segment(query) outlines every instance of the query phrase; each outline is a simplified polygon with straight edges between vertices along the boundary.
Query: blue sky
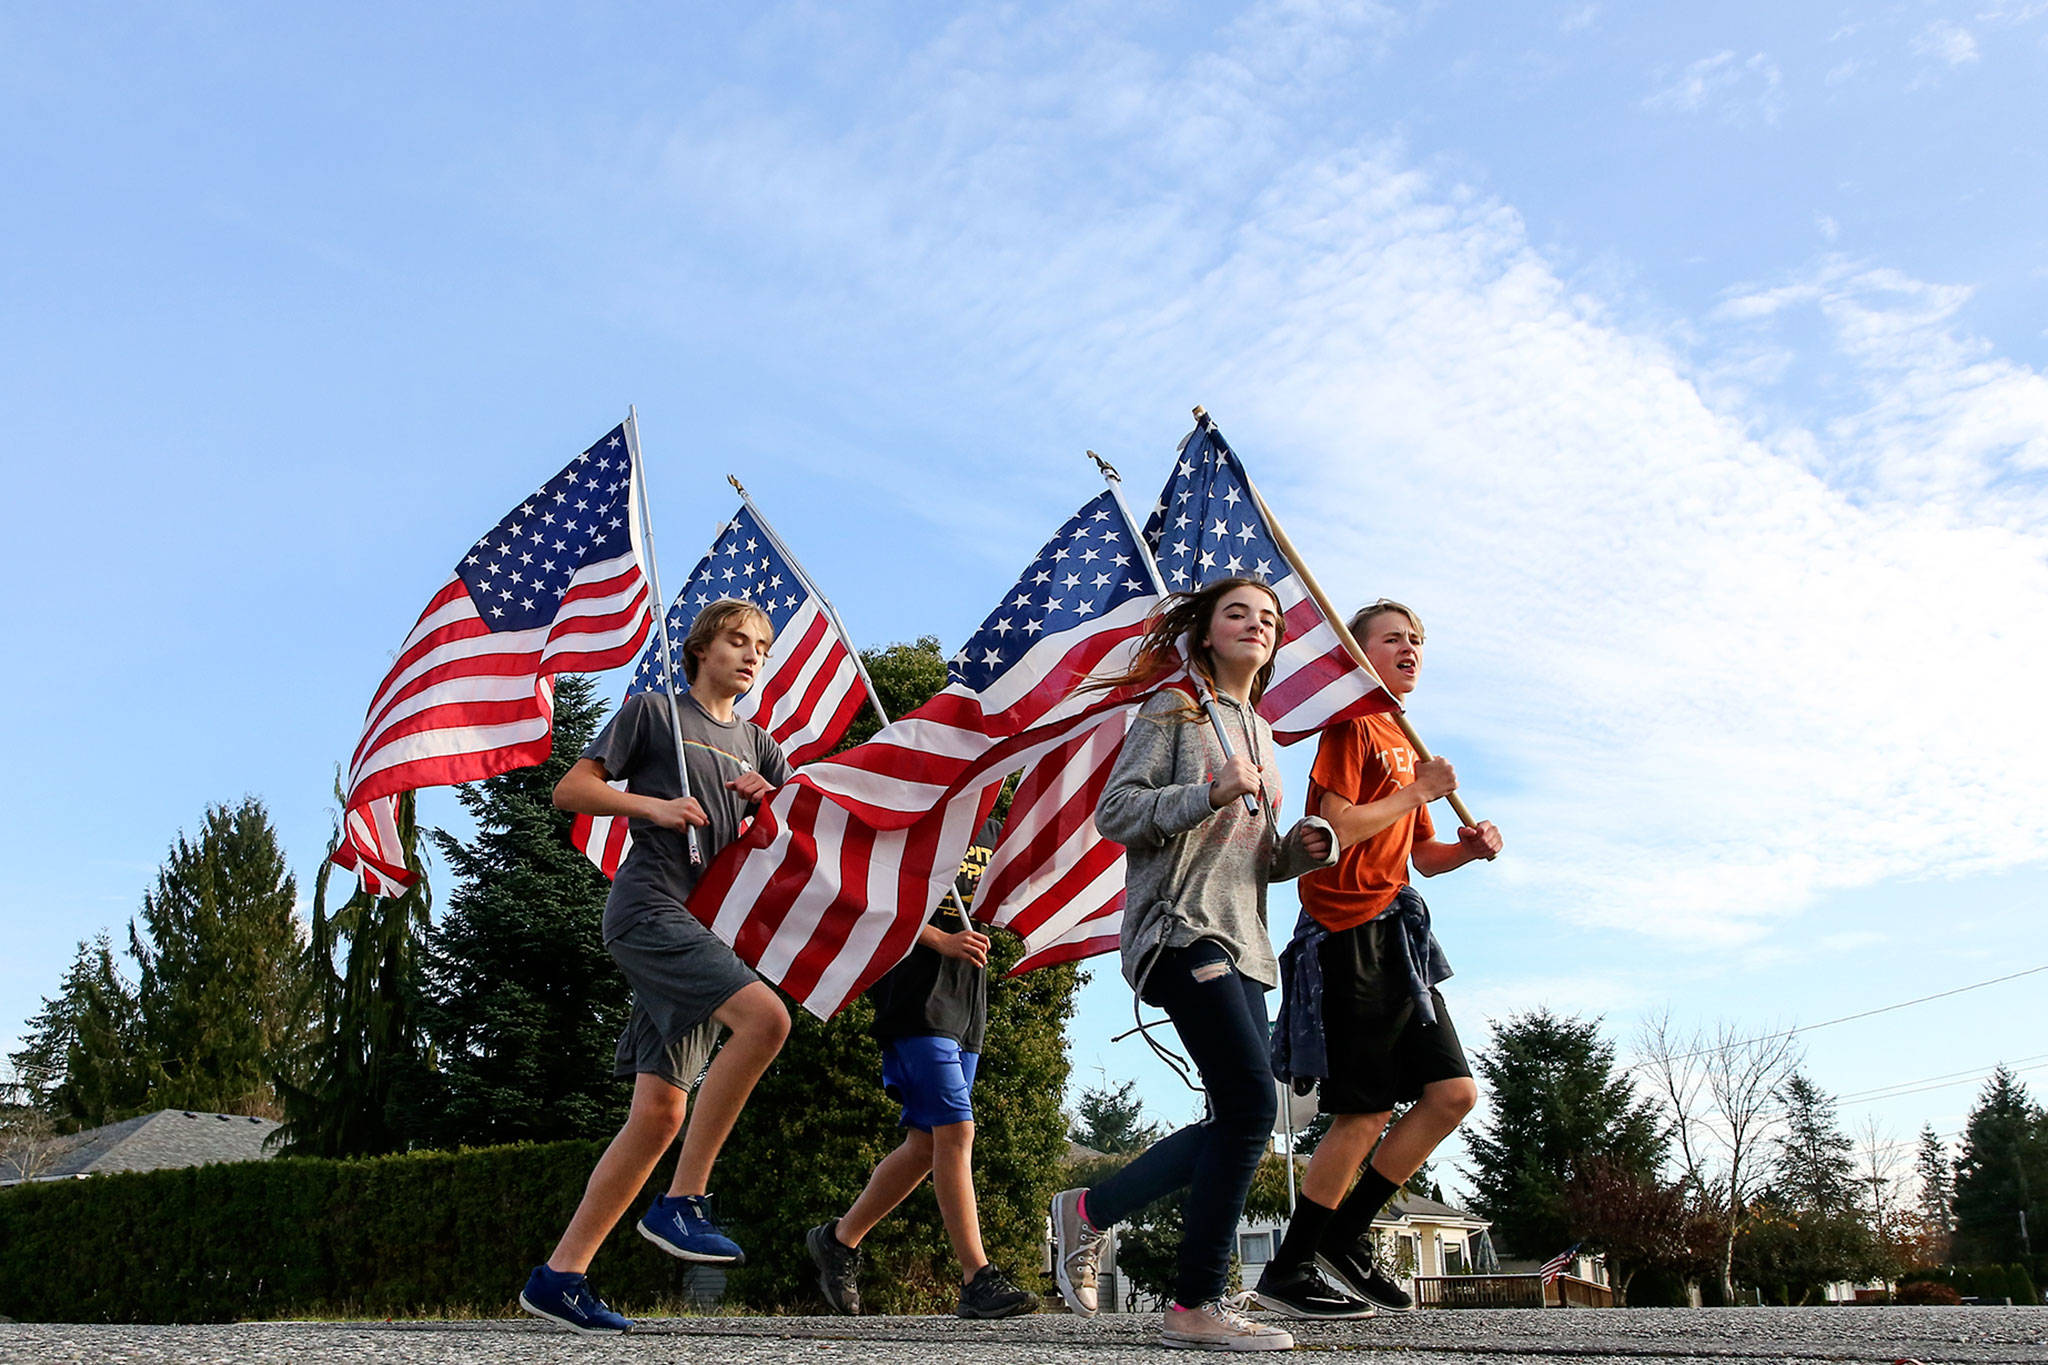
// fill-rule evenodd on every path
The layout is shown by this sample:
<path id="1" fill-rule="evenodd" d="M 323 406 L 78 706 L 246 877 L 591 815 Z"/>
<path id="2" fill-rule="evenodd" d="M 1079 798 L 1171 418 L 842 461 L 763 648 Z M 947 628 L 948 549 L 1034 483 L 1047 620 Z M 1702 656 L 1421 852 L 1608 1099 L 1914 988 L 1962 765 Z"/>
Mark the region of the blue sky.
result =
<path id="1" fill-rule="evenodd" d="M 1080 451 L 1101 450 L 1147 498 L 1197 402 L 1214 413 L 1334 596 L 1413 601 L 1432 630 L 1415 720 L 1509 841 L 1502 860 L 1425 886 L 1454 964 L 1451 1004 L 1476 1045 L 1489 1018 L 1538 1005 L 1605 1016 L 1620 1037 L 1647 1011 L 1767 1028 L 1819 1021 L 2048 962 L 2039 893 L 2048 847 L 2048 742 L 2032 682 L 2048 659 L 2048 215 L 2043 5 L 1872 7 L 1378 4 L 647 8 L 98 6 L 0 16 L 0 175 L 12 191 L 0 268 L 8 505 L 6 632 L 21 662 L 1 680 L 23 780 L 0 801 L 0 1040 L 38 1007 L 82 936 L 125 925 L 171 840 L 211 802 L 262 796 L 307 887 L 329 829 L 329 786 L 391 652 L 465 544 L 637 403 L 667 572 L 688 572 L 741 475 L 864 644 L 966 635 L 1047 535 L 1097 487 Z M 2048 1016 L 2038 977 L 1810 1035 L 1811 1073 L 1842 1095 L 2032 1058 Z M 1111 968 L 1087 992 L 1074 1037 L 1077 1074 L 1135 1075 L 1171 1118 L 1188 1102 L 1134 1041 L 1108 1045 L 1129 1007 Z M 1847 1108 L 1897 1131 L 1959 1129 L 1968 1083 Z"/>

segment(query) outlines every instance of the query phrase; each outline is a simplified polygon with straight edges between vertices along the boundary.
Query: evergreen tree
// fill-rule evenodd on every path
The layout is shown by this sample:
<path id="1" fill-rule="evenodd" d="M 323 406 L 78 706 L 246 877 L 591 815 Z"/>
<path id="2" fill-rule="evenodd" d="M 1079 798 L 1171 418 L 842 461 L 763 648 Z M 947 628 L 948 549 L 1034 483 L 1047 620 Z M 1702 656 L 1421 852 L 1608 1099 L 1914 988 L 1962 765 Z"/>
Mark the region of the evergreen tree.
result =
<path id="1" fill-rule="evenodd" d="M 2028 1255 L 2027 1241 L 2048 1224 L 2048 1118 L 2031 1100 L 2013 1073 L 2001 1065 L 1986 1085 L 1966 1124 L 1962 1151 L 1954 1169 L 1955 1254 L 1959 1261 L 2017 1261 Z"/>
<path id="2" fill-rule="evenodd" d="M 1944 1145 L 1931 1125 L 1924 1125 L 1919 1137 L 1914 1166 L 1919 1188 L 1917 1205 L 1922 1216 L 1929 1224 L 1944 1230 L 1951 1226 L 1953 1197 L 1951 1167 Z"/>
<path id="3" fill-rule="evenodd" d="M 1566 1189 L 1573 1178 L 1600 1158 L 1627 1172 L 1650 1174 L 1662 1160 L 1666 1139 L 1652 1105 L 1635 1097 L 1626 1078 L 1616 1073 L 1612 1046 L 1600 1036 L 1599 1021 L 1538 1011 L 1509 1017 L 1497 1030 L 1493 1042 L 1473 1059 L 1490 1095 L 1491 1109 L 1484 1124 L 1467 1133 L 1474 1164 L 1465 1172 L 1474 1184 L 1473 1207 L 1493 1221 L 1495 1237 L 1522 1255 L 1547 1255 L 1573 1241 Z"/>
<path id="4" fill-rule="evenodd" d="M 131 987 L 115 967 L 108 935 L 103 932 L 94 940 L 81 942 L 59 990 L 28 1023 L 22 1048 L 9 1057 L 29 1102 L 64 1133 L 94 1127 L 146 1111 L 149 1087 L 139 1060 L 142 1043 L 141 1015 Z"/>
<path id="5" fill-rule="evenodd" d="M 281 1088 L 285 1120 L 281 1135 L 285 1154 L 336 1157 L 376 1155 L 405 1149 L 404 1098 L 425 1082 L 428 1052 L 421 1017 L 422 954 L 430 923 L 431 895 L 420 852 L 414 792 L 405 792 L 397 801 L 397 824 L 405 865 L 419 879 L 401 896 L 379 899 L 354 884 L 347 899 L 330 917 L 327 910 L 333 855 L 343 836 L 339 819 L 316 878 L 307 965 L 318 986 L 321 1023 L 301 1068 L 306 1082 Z M 345 954 L 341 970 L 336 972 L 336 951 Z"/>
<path id="6" fill-rule="evenodd" d="M 611 1136 L 629 1104 L 630 1082 L 612 1077 L 614 1048 L 630 1012 L 630 994 L 601 940 L 601 921 L 610 883 L 569 840 L 574 817 L 552 805 L 552 789 L 597 731 L 604 709 L 589 678 L 559 674 L 555 679 L 553 752 L 545 762 L 458 787 L 455 793 L 477 826 L 469 844 L 437 829 L 432 837 L 458 882 L 446 916 L 428 937 L 422 1020 L 440 1069 L 394 1100 L 399 1124 L 413 1140 L 440 1147 Z"/>
<path id="7" fill-rule="evenodd" d="M 1845 1216 L 1859 1205 L 1853 1142 L 1838 1126 L 1834 1099 L 1795 1069 L 1778 1092 L 1785 1107 L 1784 1130 L 1775 1142 L 1776 1153 L 1771 1194 L 1774 1203 L 1795 1212 Z"/>
<path id="8" fill-rule="evenodd" d="M 1135 1154 L 1147 1148 L 1162 1135 L 1159 1125 L 1144 1121 L 1142 1101 L 1135 1095 L 1136 1080 L 1128 1080 L 1112 1085 L 1105 1080 L 1103 1084 L 1084 1089 L 1078 1104 L 1078 1114 L 1069 1134 L 1071 1140 L 1098 1153 L 1109 1155 Z"/>
<path id="9" fill-rule="evenodd" d="M 180 835 L 141 909 L 141 927 L 130 921 L 130 949 L 141 970 L 136 995 L 142 1021 L 141 1057 L 152 1107 L 275 1115 L 275 1084 L 303 1049 L 314 1006 L 303 966 L 303 939 L 295 916 L 296 886 L 265 810 L 253 797 L 234 807 L 209 807 L 197 842 Z"/>

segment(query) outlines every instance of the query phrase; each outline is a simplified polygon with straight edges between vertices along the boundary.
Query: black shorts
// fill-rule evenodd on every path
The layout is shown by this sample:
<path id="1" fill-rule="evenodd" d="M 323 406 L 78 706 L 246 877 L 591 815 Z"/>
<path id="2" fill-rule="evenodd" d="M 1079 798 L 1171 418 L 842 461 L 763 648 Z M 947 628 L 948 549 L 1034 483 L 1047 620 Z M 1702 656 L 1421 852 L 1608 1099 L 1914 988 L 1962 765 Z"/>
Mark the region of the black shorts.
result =
<path id="1" fill-rule="evenodd" d="M 1370 921 L 1355 928 L 1330 934 L 1321 947 L 1323 978 L 1323 1015 L 1329 1075 L 1321 1084 L 1320 1110 L 1327 1114 L 1379 1114 L 1419 1099 L 1426 1084 L 1472 1075 L 1453 1023 L 1439 991 L 1429 990 L 1437 1020 L 1432 1026 L 1421 1023 L 1392 934 L 1381 921 Z"/>

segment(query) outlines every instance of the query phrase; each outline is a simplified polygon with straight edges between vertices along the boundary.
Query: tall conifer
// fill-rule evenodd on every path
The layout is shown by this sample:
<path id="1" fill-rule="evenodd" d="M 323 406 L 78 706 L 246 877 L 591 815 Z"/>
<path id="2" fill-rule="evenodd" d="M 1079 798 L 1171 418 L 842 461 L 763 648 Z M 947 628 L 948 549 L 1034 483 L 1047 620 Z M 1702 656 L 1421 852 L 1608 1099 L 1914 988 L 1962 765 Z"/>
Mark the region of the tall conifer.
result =
<path id="1" fill-rule="evenodd" d="M 1573 1241 L 1566 1189 L 1574 1177 L 1601 1160 L 1625 1171 L 1650 1175 L 1662 1159 L 1666 1138 L 1653 1106 L 1636 1097 L 1626 1077 L 1615 1071 L 1613 1046 L 1601 1036 L 1599 1022 L 1539 1010 L 1509 1017 L 1497 1029 L 1492 1043 L 1473 1058 L 1491 1101 L 1485 1120 L 1468 1130 L 1467 1143 L 1474 1162 L 1466 1171 L 1474 1186 L 1473 1207 L 1493 1221 L 1495 1237 L 1520 1256 L 1542 1258 L 1561 1250 Z"/>
<path id="2" fill-rule="evenodd" d="M 547 761 L 455 789 L 477 830 L 468 842 L 436 829 L 432 838 L 456 879 L 446 915 L 430 935 L 426 964 L 427 998 L 422 1017 L 440 1069 L 402 1104 L 405 1127 L 417 1141 L 442 1147 L 609 1136 L 624 1118 L 631 1083 L 612 1077 L 613 1048 L 630 1012 L 630 994 L 601 940 L 601 920 L 610 883 L 568 840 L 574 817 L 553 807 L 552 789 L 598 730 L 603 710 L 589 678 L 562 674 L 555 679 L 553 750 Z"/>
<path id="3" fill-rule="evenodd" d="M 131 952 L 141 968 L 136 994 L 142 1020 L 141 1059 L 149 1081 L 149 1106 L 274 1116 L 278 1112 L 274 1084 L 301 1052 L 314 1007 L 303 965 L 304 938 L 295 916 L 296 886 L 263 805 L 247 797 L 237 807 L 210 806 L 196 841 L 180 834 L 130 930 Z"/>

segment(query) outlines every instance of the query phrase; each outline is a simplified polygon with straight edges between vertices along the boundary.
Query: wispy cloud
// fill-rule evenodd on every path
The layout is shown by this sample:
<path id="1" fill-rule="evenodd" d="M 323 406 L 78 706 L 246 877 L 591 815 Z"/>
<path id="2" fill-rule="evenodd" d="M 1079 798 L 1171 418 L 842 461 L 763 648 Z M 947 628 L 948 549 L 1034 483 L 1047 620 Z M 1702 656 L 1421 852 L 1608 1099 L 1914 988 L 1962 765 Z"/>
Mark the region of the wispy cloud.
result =
<path id="1" fill-rule="evenodd" d="M 1951 67 L 1958 67 L 1974 63 L 1981 58 L 1976 40 L 1970 31 L 1956 24 L 1944 20 L 1931 23 L 1912 40 L 1911 49 L 1917 55 L 1933 58 Z"/>
<path id="2" fill-rule="evenodd" d="M 807 286 L 803 341 L 888 390 L 908 377 L 938 393 L 962 375 L 999 401 L 1164 453 L 1190 401 L 1216 412 L 1340 601 L 1392 593 L 1430 615 L 1434 658 L 1416 721 L 1446 751 L 1483 756 L 1500 786 L 1487 805 L 1511 843 L 1495 874 L 1515 902 L 1555 917 L 1695 945 L 1754 945 L 1821 892 L 1897 876 L 2038 863 L 2048 845 L 2048 733 L 2009 720 L 2034 713 L 2031 680 L 2048 670 L 2048 382 L 1967 333 L 1967 291 L 1844 260 L 1731 293 L 1681 346 L 1545 261 L 1512 205 L 1423 170 L 1397 141 L 1335 146 L 1297 128 L 1331 92 L 1313 72 L 1276 91 L 1264 65 L 1324 41 L 1372 52 L 1388 40 L 1384 14 L 1272 9 L 1174 64 L 1108 36 L 1075 42 L 1020 21 L 973 16 L 902 61 L 903 81 L 859 132 L 839 132 L 725 98 L 619 159 L 615 129 L 564 155 L 566 180 L 604 165 L 620 186 L 661 187 L 624 217 L 664 222 L 685 211 Z M 1776 66 L 1721 53 L 1669 87 L 1674 112 L 1775 99 Z M 1044 497 L 1005 450 L 948 469 L 979 505 Z M 689 321 L 675 294 L 642 289 L 636 306 L 677 327 Z M 1800 397 L 1776 389 L 1792 358 L 1825 374 Z M 869 355 L 877 316 L 921 349 Z M 928 465 L 904 456 L 890 475 L 928 499 Z"/>
<path id="3" fill-rule="evenodd" d="M 1783 110 L 1782 75 L 1776 63 L 1764 52 L 1742 59 L 1729 49 L 1693 62 L 1674 76 L 1667 72 L 1657 73 L 1658 88 L 1642 100 L 1642 107 L 1653 112 L 1712 116 L 1738 126 L 1754 121 L 1775 124 Z"/>

